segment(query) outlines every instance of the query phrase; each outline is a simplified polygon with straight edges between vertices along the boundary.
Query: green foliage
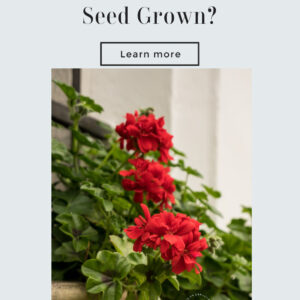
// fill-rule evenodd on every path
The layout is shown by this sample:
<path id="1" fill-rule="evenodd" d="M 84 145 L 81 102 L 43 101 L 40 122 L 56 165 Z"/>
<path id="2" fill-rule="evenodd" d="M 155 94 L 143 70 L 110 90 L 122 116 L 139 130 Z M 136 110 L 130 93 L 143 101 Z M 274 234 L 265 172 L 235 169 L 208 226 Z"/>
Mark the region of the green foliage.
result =
<path id="1" fill-rule="evenodd" d="M 252 246 L 251 241 L 252 229 L 243 218 L 233 219 L 228 226 L 228 230 L 224 231 L 216 226 L 215 215 L 222 216 L 211 203 L 211 200 L 222 201 L 220 192 L 202 183 L 202 175 L 190 166 L 186 166 L 184 160 L 185 154 L 175 148 L 171 149 L 175 160 L 169 163 L 170 168 L 180 168 L 186 175 L 186 181 L 175 180 L 176 190 L 175 194 L 176 202 L 172 212 L 186 214 L 205 224 L 200 228 L 210 247 L 197 259 L 204 269 L 201 275 L 186 271 L 178 275 L 172 273 L 170 263 L 162 260 L 157 250 L 145 249 L 140 253 L 133 252 L 133 244 L 125 235 L 123 230 L 134 223 L 134 218 L 141 214 L 141 209 L 132 202 L 133 192 L 124 191 L 121 185 L 121 176 L 117 173 L 122 169 L 129 169 L 128 160 L 131 154 L 119 148 L 116 135 L 112 132 L 104 142 L 80 131 L 78 125 L 80 118 L 91 112 L 101 113 L 103 109 L 91 99 L 80 94 L 71 87 L 59 82 L 55 82 L 68 98 L 70 117 L 73 122 L 69 129 L 72 137 L 72 144 L 70 149 L 54 138 L 52 142 L 52 171 L 55 175 L 52 187 L 52 272 L 53 280 L 69 280 L 86 281 L 86 290 L 92 294 L 100 294 L 103 299 L 121 299 L 122 295 L 127 295 L 127 299 L 184 299 L 198 292 L 210 299 L 218 300 L 235 299 L 251 299 L 251 265 Z M 199 189 L 193 191 L 188 184 L 189 175 L 199 178 Z M 251 218 L 252 212 L 251 208 L 243 207 L 243 212 Z M 158 212 L 156 207 L 150 205 L 151 214 Z M 58 130 L 63 127 L 53 122 L 52 125 Z M 149 157 L 157 157 L 157 152 L 149 153 Z M 150 113 L 151 109 L 145 109 L 143 113 Z"/>

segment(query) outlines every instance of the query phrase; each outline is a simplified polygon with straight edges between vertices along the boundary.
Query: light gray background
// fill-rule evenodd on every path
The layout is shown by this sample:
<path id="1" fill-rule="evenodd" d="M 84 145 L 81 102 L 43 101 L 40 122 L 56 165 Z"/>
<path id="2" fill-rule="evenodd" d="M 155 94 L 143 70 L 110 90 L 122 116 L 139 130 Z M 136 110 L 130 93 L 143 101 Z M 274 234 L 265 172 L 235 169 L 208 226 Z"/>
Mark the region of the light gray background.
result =
<path id="1" fill-rule="evenodd" d="M 29 0 L 25 1 L 8 1 L 2 3 L 0 23 L 1 33 L 1 116 L 0 120 L 1 138 L 0 172 L 1 176 L 0 207 L 1 237 L 1 299 L 50 299 L 50 280 L 51 276 L 50 255 L 50 133 L 50 91 L 51 67 L 99 67 L 99 42 L 136 40 L 147 41 L 201 41 L 201 67 L 251 67 L 253 71 L 253 193 L 254 228 L 253 265 L 253 299 L 298 299 L 299 263 L 300 242 L 298 238 L 299 218 L 299 180 L 300 154 L 299 131 L 300 126 L 299 81 L 299 44 L 298 31 L 300 27 L 299 3 L 291 0 L 283 1 L 214 1 L 217 11 L 214 25 L 182 25 L 146 26 L 133 24 L 126 26 L 85 26 L 81 24 L 83 6 L 90 5 L 114 8 L 130 3 L 131 11 L 143 5 L 151 5 L 152 9 L 164 7 L 170 9 L 205 8 L 213 3 L 198 0 L 182 1 L 169 0 L 161 1 L 124 1 L 117 3 L 94 1 L 46 1 Z"/>

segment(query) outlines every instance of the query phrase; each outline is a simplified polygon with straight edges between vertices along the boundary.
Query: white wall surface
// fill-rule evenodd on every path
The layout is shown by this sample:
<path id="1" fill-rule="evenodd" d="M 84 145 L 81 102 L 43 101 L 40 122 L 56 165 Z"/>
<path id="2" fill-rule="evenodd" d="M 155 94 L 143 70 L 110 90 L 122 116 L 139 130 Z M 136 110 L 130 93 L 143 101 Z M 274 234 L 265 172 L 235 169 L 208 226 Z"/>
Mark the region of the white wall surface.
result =
<path id="1" fill-rule="evenodd" d="M 145 70 L 141 69 L 83 69 L 81 73 L 81 92 L 91 97 L 96 101 L 103 106 L 104 110 L 100 117 L 102 121 L 106 122 L 113 126 L 117 125 L 123 120 L 126 113 L 135 111 L 141 108 L 154 107 L 157 115 L 165 116 L 166 126 L 170 130 L 170 105 L 171 83 L 171 69 L 149 69 Z"/>
<path id="2" fill-rule="evenodd" d="M 124 120 L 124 114 L 140 108 L 153 107 L 157 116 L 165 116 L 166 126 L 173 136 L 174 146 L 187 154 L 186 164 L 199 170 L 204 176 L 204 180 L 197 178 L 189 177 L 189 184 L 197 190 L 202 182 L 218 189 L 222 192 L 222 198 L 214 202 L 225 218 L 215 220 L 223 229 L 232 217 L 240 217 L 241 205 L 251 205 L 251 78 L 251 71 L 247 69 L 136 69 L 83 69 L 81 75 L 81 89 L 82 93 L 93 98 L 104 107 L 104 112 L 101 116 L 101 120 L 114 126 Z M 177 178 L 185 178 L 177 169 L 171 174 Z"/>
<path id="3" fill-rule="evenodd" d="M 217 206 L 224 216 L 224 218 L 219 220 L 219 224 L 224 227 L 232 217 L 239 216 L 241 209 L 241 205 L 251 206 L 252 196 L 252 115 L 251 91 L 252 89 L 251 82 L 251 71 L 247 69 L 220 69 L 220 80 L 218 90 L 217 129 L 216 133 L 217 139 L 216 174 L 216 185 L 222 192 L 222 197 L 218 202 Z"/>
<path id="4" fill-rule="evenodd" d="M 175 69 L 173 71 L 171 111 L 172 131 L 174 144 L 178 149 L 183 151 L 187 155 L 186 164 L 199 170 L 204 177 L 207 184 L 215 185 L 216 129 L 216 115 L 218 76 L 218 70 Z M 196 177 L 190 176 L 188 182 L 192 188 L 199 189 L 201 180 Z M 178 169 L 173 171 L 174 176 L 184 178 Z"/>

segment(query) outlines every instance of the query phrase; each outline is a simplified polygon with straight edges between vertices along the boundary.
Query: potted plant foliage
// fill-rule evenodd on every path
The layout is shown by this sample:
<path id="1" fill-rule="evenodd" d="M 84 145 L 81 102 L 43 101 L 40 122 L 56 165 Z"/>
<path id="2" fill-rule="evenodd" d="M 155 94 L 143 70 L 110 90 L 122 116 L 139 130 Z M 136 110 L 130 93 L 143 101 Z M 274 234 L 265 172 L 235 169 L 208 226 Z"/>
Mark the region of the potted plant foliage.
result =
<path id="1" fill-rule="evenodd" d="M 156 117 L 152 108 L 127 114 L 125 119 L 102 140 L 80 130 L 80 120 L 90 112 L 102 114 L 103 108 L 88 97 L 81 95 L 72 87 L 60 82 L 55 82 L 67 97 L 71 124 L 68 129 L 71 135 L 71 148 L 53 137 L 52 144 L 52 171 L 54 175 L 52 186 L 52 259 L 53 299 L 103 299 L 108 300 L 131 299 L 179 299 L 246 300 L 251 298 L 251 227 L 244 218 L 232 219 L 226 231 L 220 230 L 214 220 L 214 215 L 221 215 L 211 204 L 211 199 L 220 198 L 222 193 L 205 184 L 199 172 L 184 162 L 185 154 L 173 147 L 171 135 L 164 129 L 164 119 Z M 172 168 L 179 168 L 187 175 L 184 181 L 173 179 L 170 173 Z M 188 180 L 191 175 L 199 178 L 199 188 L 195 190 L 189 187 Z M 243 213 L 251 215 L 251 208 L 243 207 Z M 57 131 L 63 128 L 60 124 L 52 122 Z"/>

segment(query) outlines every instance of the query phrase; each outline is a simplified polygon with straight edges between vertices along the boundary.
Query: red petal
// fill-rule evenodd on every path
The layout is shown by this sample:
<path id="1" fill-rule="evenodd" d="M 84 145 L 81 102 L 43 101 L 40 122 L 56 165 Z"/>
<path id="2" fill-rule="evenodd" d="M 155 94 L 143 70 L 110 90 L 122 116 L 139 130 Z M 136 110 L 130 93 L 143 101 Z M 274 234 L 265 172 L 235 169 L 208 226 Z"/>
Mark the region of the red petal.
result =
<path id="1" fill-rule="evenodd" d="M 181 235 L 183 235 L 190 232 L 194 229 L 194 224 L 188 220 L 181 222 L 180 228 L 177 232 L 176 234 Z"/>
<path id="2" fill-rule="evenodd" d="M 126 120 L 127 120 L 126 124 L 129 125 L 130 124 L 134 124 L 135 122 L 135 116 L 133 114 L 127 113 L 126 116 Z"/>
<path id="3" fill-rule="evenodd" d="M 126 177 L 131 176 L 135 174 L 135 171 L 133 170 L 121 170 L 119 173 L 120 175 L 125 177 L 126 175 Z"/>
<path id="4" fill-rule="evenodd" d="M 182 257 L 178 257 L 178 258 L 173 259 L 172 264 L 172 270 L 175 274 L 179 274 L 183 272 L 186 268 L 184 261 Z"/>
<path id="5" fill-rule="evenodd" d="M 195 270 L 196 274 L 200 274 L 198 273 L 202 272 L 202 266 L 198 263 L 196 261 L 195 266 Z M 199 271 L 198 269 L 199 267 Z"/>
<path id="6" fill-rule="evenodd" d="M 133 181 L 129 179 L 126 179 L 126 178 L 122 180 L 122 186 L 123 186 L 125 190 L 134 190 L 136 186 L 136 183 Z"/>
<path id="7" fill-rule="evenodd" d="M 144 204 L 140 203 L 142 204 L 140 204 L 142 209 L 144 213 L 144 215 L 147 221 L 151 218 L 151 217 L 148 207 Z"/>
<path id="8" fill-rule="evenodd" d="M 158 147 L 158 143 L 156 139 L 148 136 L 140 136 L 142 137 L 138 138 L 138 145 L 140 149 L 143 153 L 146 153 L 150 151 L 156 151 Z"/>
<path id="9" fill-rule="evenodd" d="M 143 193 L 141 192 L 136 192 L 134 196 L 134 201 L 138 203 L 144 202 L 143 201 Z"/>
<path id="10" fill-rule="evenodd" d="M 200 250 L 204 250 L 208 248 L 207 242 L 205 238 L 202 238 L 200 241 Z"/>
<path id="11" fill-rule="evenodd" d="M 144 245 L 140 239 L 137 239 L 134 244 L 133 249 L 133 250 L 137 252 L 141 252 L 142 250 L 143 245 Z"/>
<path id="12" fill-rule="evenodd" d="M 195 264 L 195 259 L 192 259 L 189 255 L 185 255 L 183 256 L 185 264 L 188 265 L 190 265 L 193 264 L 191 265 Z"/>
<path id="13" fill-rule="evenodd" d="M 190 250 L 188 251 L 196 251 L 198 250 L 199 252 L 201 244 L 200 241 L 196 241 L 196 242 L 191 243 L 186 247 Z"/>
<path id="14" fill-rule="evenodd" d="M 127 128 L 129 135 L 134 137 L 138 137 L 140 133 L 139 129 L 134 125 L 128 125 Z"/>
<path id="15" fill-rule="evenodd" d="M 132 226 L 128 227 L 128 228 L 124 230 L 128 237 L 132 239 L 136 239 L 140 237 L 143 234 L 144 230 L 139 228 L 136 226 Z"/>
<path id="16" fill-rule="evenodd" d="M 158 119 L 157 122 L 158 126 L 162 128 L 164 125 L 165 124 L 164 117 L 162 117 Z"/>
<path id="17" fill-rule="evenodd" d="M 178 239 L 178 236 L 167 234 L 165 235 L 164 236 L 164 240 L 165 240 L 171 244 L 172 245 L 176 243 Z"/>

